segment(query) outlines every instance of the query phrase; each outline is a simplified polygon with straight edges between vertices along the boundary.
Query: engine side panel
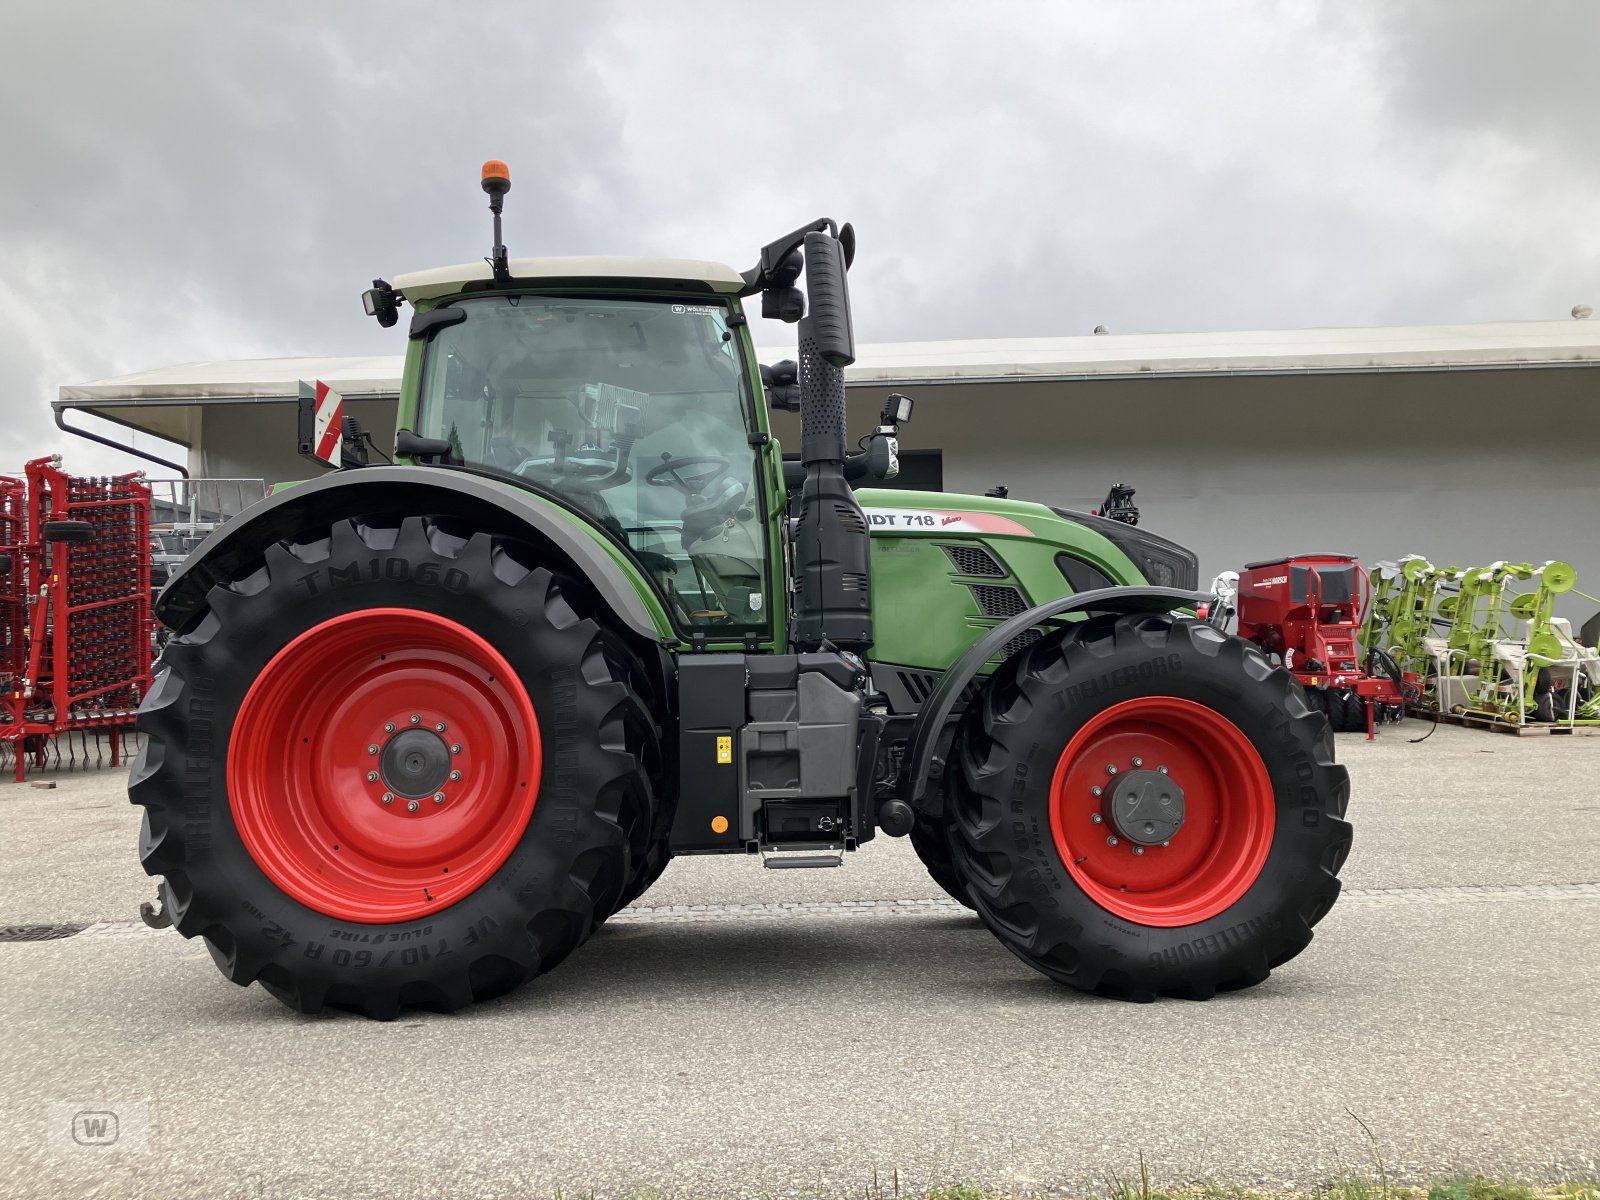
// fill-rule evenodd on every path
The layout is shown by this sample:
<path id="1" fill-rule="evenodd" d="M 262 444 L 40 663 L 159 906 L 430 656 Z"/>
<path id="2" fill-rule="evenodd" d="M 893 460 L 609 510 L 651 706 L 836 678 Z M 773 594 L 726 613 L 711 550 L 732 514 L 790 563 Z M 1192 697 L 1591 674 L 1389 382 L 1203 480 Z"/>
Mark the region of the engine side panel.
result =
<path id="1" fill-rule="evenodd" d="M 1083 524 L 1062 517 L 1043 505 L 984 497 L 863 489 L 856 494 L 870 525 L 874 596 L 874 661 L 938 672 L 948 669 L 979 637 L 1006 619 L 1037 605 L 1095 588 L 1142 585 L 1148 581 L 1132 560 L 1107 537 Z M 1018 647 L 1008 644 L 996 661 Z M 1030 640 L 1030 630 L 1012 641 Z"/>

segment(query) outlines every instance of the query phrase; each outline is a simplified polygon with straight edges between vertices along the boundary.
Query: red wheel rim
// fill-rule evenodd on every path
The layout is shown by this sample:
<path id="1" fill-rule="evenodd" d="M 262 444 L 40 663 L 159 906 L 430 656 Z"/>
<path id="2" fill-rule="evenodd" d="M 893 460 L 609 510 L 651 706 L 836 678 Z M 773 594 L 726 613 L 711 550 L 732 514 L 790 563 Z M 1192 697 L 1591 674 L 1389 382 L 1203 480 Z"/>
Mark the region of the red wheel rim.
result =
<path id="1" fill-rule="evenodd" d="M 535 805 L 541 770 L 540 736 L 533 706 L 518 676 L 498 652 L 475 633 L 441 616 L 408 609 L 370 609 L 330 619 L 298 636 L 274 656 L 250 687 L 235 722 L 226 766 L 231 810 L 243 843 L 258 866 L 286 894 L 324 915 L 363 924 L 414 920 L 446 908 L 481 886 L 503 863 L 522 837 Z"/>
<path id="2" fill-rule="evenodd" d="M 1060 758 L 1052 783 L 1051 823 L 1055 845 L 1068 872 L 1091 899 L 1114 915 L 1146 926 L 1175 927 L 1198 923 L 1222 913 L 1245 894 L 1258 877 L 1271 848 L 1275 827 L 1274 791 L 1264 763 L 1252 743 L 1232 722 L 1204 705 L 1173 697 L 1146 697 L 1122 702 L 1096 715 L 1072 738 Z M 1164 844 L 1139 845 L 1118 828 L 1111 804 L 1117 779 L 1160 770 L 1181 789 L 1184 821 Z"/>

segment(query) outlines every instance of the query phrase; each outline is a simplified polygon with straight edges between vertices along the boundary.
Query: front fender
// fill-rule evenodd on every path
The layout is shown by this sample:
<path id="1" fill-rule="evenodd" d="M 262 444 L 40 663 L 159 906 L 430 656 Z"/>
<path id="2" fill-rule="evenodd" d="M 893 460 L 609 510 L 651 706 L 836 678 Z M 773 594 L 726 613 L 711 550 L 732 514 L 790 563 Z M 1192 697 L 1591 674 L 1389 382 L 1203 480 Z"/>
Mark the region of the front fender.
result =
<path id="1" fill-rule="evenodd" d="M 985 633 L 946 672 L 918 714 L 913 727 L 904 796 L 913 807 L 922 809 L 940 736 L 964 688 L 1007 641 L 1040 622 L 1074 612 L 1124 613 L 1169 612 L 1206 601 L 1206 594 L 1164 587 L 1131 586 L 1092 590 L 1051 601 L 1011 617 Z"/>
<path id="2" fill-rule="evenodd" d="M 466 472 L 436 467 L 386 466 L 343 471 L 275 493 L 211 533 L 177 570 L 156 600 L 155 615 L 172 629 L 181 629 L 203 606 L 209 588 L 252 572 L 269 545 L 350 517 L 397 517 L 424 514 L 458 517 L 487 532 L 524 538 L 559 556 L 572 572 L 587 582 L 618 621 L 634 633 L 653 642 L 673 635 L 672 626 L 641 570 L 584 528 L 586 518 L 530 492 Z"/>

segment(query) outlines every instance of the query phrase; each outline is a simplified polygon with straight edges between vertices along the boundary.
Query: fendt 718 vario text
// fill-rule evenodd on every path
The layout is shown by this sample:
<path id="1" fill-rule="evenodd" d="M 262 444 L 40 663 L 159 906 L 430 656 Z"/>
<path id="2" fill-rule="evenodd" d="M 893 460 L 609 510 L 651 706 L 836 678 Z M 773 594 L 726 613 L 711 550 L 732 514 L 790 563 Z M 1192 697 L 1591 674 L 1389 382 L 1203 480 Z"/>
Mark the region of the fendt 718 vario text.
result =
<path id="1" fill-rule="evenodd" d="M 1005 498 L 852 489 L 896 472 L 896 434 L 912 403 L 893 395 L 862 453 L 847 454 L 843 370 L 855 356 L 846 278 L 856 244 L 852 228 L 823 218 L 768 245 L 748 271 L 700 261 L 606 258 L 509 259 L 499 231 L 509 174 L 493 162 L 483 170 L 496 236 L 488 260 L 379 280 L 363 299 L 385 327 L 411 307 L 394 465 L 363 465 L 353 438 L 340 470 L 277 492 L 206 539 L 161 593 L 157 614 L 174 632 L 139 720 L 147 740 L 129 787 L 145 816 L 139 852 L 179 933 L 203 937 L 225 975 L 309 1012 L 331 1005 L 386 1019 L 408 1005 L 448 1010 L 504 993 L 562 961 L 607 918 L 645 893 L 676 854 L 746 854 L 770 868 L 833 867 L 875 835 L 908 836 L 936 882 L 1027 964 L 1059 982 L 1111 997 L 1200 997 L 1257 983 L 1306 946 L 1335 899 L 1351 836 L 1327 718 L 1254 647 L 1186 614 L 1198 601 L 1194 555 L 1127 523 Z M 798 362 L 759 366 L 743 301 L 759 295 L 762 316 L 798 325 Z M 768 405 L 800 412 L 799 458 L 788 463 L 769 428 Z"/>

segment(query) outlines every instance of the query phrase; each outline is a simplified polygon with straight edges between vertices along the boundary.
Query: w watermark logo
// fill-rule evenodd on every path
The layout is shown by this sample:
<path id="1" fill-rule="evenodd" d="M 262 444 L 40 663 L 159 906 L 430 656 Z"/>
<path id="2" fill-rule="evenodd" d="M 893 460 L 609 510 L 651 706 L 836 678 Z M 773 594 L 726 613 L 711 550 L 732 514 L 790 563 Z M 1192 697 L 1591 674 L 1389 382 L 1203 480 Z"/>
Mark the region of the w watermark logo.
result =
<path id="1" fill-rule="evenodd" d="M 149 1149 L 149 1111 L 146 1103 L 125 1101 L 89 1100 L 84 1102 L 62 1101 L 49 1103 L 47 1114 L 47 1141 L 50 1151 L 60 1153 L 140 1153 Z"/>
<path id="2" fill-rule="evenodd" d="M 115 1112 L 86 1110 L 73 1115 L 71 1129 L 73 1141 L 82 1146 L 113 1146 L 120 1138 L 120 1122 Z"/>

